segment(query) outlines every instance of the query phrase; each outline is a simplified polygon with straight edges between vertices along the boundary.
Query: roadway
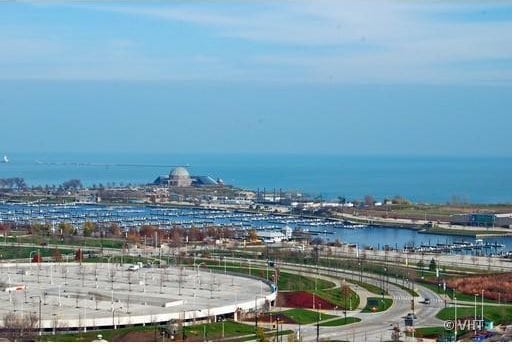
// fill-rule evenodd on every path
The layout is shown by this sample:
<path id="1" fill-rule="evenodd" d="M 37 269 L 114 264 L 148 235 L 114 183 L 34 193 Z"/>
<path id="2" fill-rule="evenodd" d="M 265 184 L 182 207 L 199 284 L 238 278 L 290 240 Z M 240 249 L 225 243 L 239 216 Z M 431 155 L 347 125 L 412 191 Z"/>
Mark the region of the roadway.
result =
<path id="1" fill-rule="evenodd" d="M 386 341 L 391 339 L 391 331 L 394 324 L 398 324 L 403 331 L 405 326 L 404 318 L 407 314 L 412 312 L 411 307 L 412 294 L 395 284 L 389 282 L 388 289 L 388 294 L 384 297 L 393 299 L 393 303 L 386 311 L 374 313 L 362 313 L 359 307 L 356 311 L 347 311 L 347 316 L 361 318 L 361 322 L 343 326 L 333 327 L 320 327 L 320 340 L 353 341 Z M 420 295 L 414 298 L 415 313 L 417 317 L 414 322 L 415 327 L 443 326 L 443 321 L 436 318 L 436 314 L 444 307 L 444 300 L 430 289 L 416 285 L 414 289 Z M 313 271 L 312 267 L 298 264 L 280 263 L 281 271 L 293 273 L 299 272 L 303 275 L 322 278 L 327 280 L 338 281 L 337 286 L 342 278 L 356 280 L 359 276 L 355 276 L 354 272 L 346 270 L 318 267 L 319 274 L 304 271 L 306 270 Z M 283 329 L 288 329 L 296 331 L 300 329 L 302 341 L 316 341 L 316 323 L 307 325 L 291 325 L 283 324 Z M 382 287 L 382 276 L 374 274 L 364 273 L 363 282 Z M 377 296 L 359 286 L 353 289 L 358 294 L 362 303 L 369 296 Z M 430 305 L 419 302 L 427 298 L 431 300 Z M 322 311 L 339 316 L 339 311 Z M 263 263 L 252 261 L 255 267 L 259 265 L 264 267 Z"/>

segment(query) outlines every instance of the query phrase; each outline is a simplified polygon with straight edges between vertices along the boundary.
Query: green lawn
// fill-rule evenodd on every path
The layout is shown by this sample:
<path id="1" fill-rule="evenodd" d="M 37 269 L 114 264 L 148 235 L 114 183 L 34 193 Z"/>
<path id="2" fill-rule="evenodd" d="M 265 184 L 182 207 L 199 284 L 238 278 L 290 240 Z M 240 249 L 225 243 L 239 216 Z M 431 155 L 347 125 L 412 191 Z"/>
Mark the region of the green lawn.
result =
<path id="1" fill-rule="evenodd" d="M 317 278 L 284 272 L 281 272 L 279 277 L 278 284 L 278 288 L 283 291 L 301 291 L 303 290 L 312 291 L 316 290 L 319 291 L 330 288 L 335 287 L 334 283 L 321 278 Z"/>
<path id="2" fill-rule="evenodd" d="M 28 263 L 31 255 L 33 257 L 36 253 L 34 252 L 39 252 L 42 257 L 52 257 L 54 249 L 46 247 L 42 248 L 40 246 L 34 247 L 28 247 L 6 246 L 2 246 L 0 249 L 0 259 L 21 259 L 26 258 Z M 74 252 L 73 250 L 65 249 L 59 249 L 61 254 L 69 254 Z"/>
<path id="3" fill-rule="evenodd" d="M 360 302 L 359 297 L 353 290 L 350 290 L 350 294 L 346 297 L 342 295 L 341 289 L 338 287 L 333 289 L 319 290 L 314 294 L 329 302 L 336 305 L 341 309 L 347 309 L 352 310 L 357 308 Z"/>
<path id="4" fill-rule="evenodd" d="M 58 245 L 71 245 L 82 246 L 95 247 L 114 248 L 118 249 L 122 248 L 124 244 L 124 240 L 120 239 L 104 238 L 70 237 L 63 240 L 59 238 L 55 237 L 54 238 L 50 237 L 36 236 L 26 235 L 28 236 L 8 237 L 6 240 L 13 243 L 19 242 L 20 243 L 32 243 L 35 245 L 39 245 L 44 242 L 51 246 Z"/>
<path id="5" fill-rule="evenodd" d="M 131 326 L 133 327 L 121 328 L 115 330 L 111 329 L 96 331 L 89 331 L 86 333 L 72 333 L 64 334 L 48 335 L 44 335 L 41 337 L 41 341 L 50 342 L 90 342 L 93 340 L 97 339 L 97 335 L 101 334 L 105 340 L 110 341 L 114 341 L 116 337 L 120 337 L 128 333 L 133 332 L 155 332 L 155 328 L 158 330 L 155 326 Z M 158 338 L 162 338 L 161 337 L 158 332 L 157 334 Z"/>
<path id="6" fill-rule="evenodd" d="M 357 280 L 353 280 L 349 279 L 347 281 L 351 283 L 355 284 L 365 289 L 370 292 L 378 295 L 382 295 L 382 293 L 386 294 L 383 289 L 379 287 L 365 282 L 361 282 Z"/>
<path id="7" fill-rule="evenodd" d="M 507 325 L 512 323 L 512 306 L 484 306 L 484 318 L 487 320 L 492 320 L 496 324 L 507 324 Z M 443 309 L 436 315 L 439 319 L 444 320 L 454 320 L 455 307 L 449 307 Z M 471 307 L 457 307 L 457 318 L 470 318 L 474 317 L 474 307 L 470 306 Z M 481 310 L 480 306 L 477 306 L 477 315 L 481 315 Z"/>
<path id="8" fill-rule="evenodd" d="M 336 316 L 331 315 L 320 312 L 302 309 L 290 309 L 279 313 L 280 313 L 291 319 L 297 323 L 302 325 L 306 324 L 310 324 L 315 322 L 318 320 L 325 320 L 329 319 L 336 318 Z"/>
<path id="9" fill-rule="evenodd" d="M 444 327 L 422 327 L 418 328 L 415 328 L 415 336 L 417 337 L 421 337 L 436 338 L 448 332 Z"/>
<path id="10" fill-rule="evenodd" d="M 367 313 L 368 313 L 372 312 L 372 308 L 376 306 L 376 312 L 381 312 L 387 310 L 393 304 L 393 300 L 388 298 L 370 297 L 369 299 L 368 297 L 368 302 L 362 312 Z M 374 304 L 371 304 L 373 300 Z"/>
<path id="11" fill-rule="evenodd" d="M 320 324 L 320 326 L 326 326 L 330 327 L 347 325 L 348 324 L 360 322 L 361 320 L 360 318 L 352 317 L 349 317 L 345 318 L 341 318 L 330 321 L 323 323 Z"/>
<path id="12" fill-rule="evenodd" d="M 306 290 L 311 291 L 315 291 L 315 284 L 317 290 L 321 290 L 331 288 L 335 286 L 334 283 L 321 278 L 316 279 L 312 277 L 289 273 L 287 272 L 281 272 L 278 282 L 278 288 L 282 291 L 301 291 Z M 249 267 L 227 266 L 225 270 L 247 274 L 262 278 L 266 278 L 267 270 L 258 268 L 258 269 L 251 267 L 249 272 Z M 224 265 L 209 265 L 206 267 L 216 270 L 224 270 Z M 269 268 L 269 279 L 272 275 L 273 269 Z"/>
<path id="13" fill-rule="evenodd" d="M 135 332 L 140 333 L 151 333 L 151 341 L 154 340 L 153 334 L 156 328 L 156 341 L 162 340 L 160 333 L 161 327 L 149 326 L 144 327 L 140 326 L 132 326 L 130 327 L 113 330 L 90 331 L 86 333 L 58 334 L 56 335 L 45 335 L 41 337 L 41 341 L 54 342 L 89 342 L 97 338 L 97 334 L 101 334 L 104 340 L 113 341 L 129 333 Z M 198 339 L 202 340 L 205 333 L 207 340 L 222 339 L 222 322 L 217 322 L 209 324 L 189 326 L 185 327 L 185 334 L 188 340 Z M 224 321 L 224 334 L 226 338 L 254 334 L 255 330 L 254 326 L 238 323 L 231 321 Z M 178 334 L 181 340 L 181 333 Z"/>
<path id="14" fill-rule="evenodd" d="M 195 325 L 185 327 L 185 332 L 187 339 L 200 338 L 202 339 L 206 337 L 206 340 L 218 339 L 222 339 L 222 322 L 218 322 L 214 323 Z M 224 321 L 224 337 L 231 337 L 247 335 L 255 333 L 255 327 L 252 325 L 243 324 L 232 321 Z"/>
<path id="15" fill-rule="evenodd" d="M 418 297 L 420 296 L 417 292 L 412 289 L 406 287 L 401 285 L 397 284 L 398 287 L 408 292 L 411 296 Z"/>

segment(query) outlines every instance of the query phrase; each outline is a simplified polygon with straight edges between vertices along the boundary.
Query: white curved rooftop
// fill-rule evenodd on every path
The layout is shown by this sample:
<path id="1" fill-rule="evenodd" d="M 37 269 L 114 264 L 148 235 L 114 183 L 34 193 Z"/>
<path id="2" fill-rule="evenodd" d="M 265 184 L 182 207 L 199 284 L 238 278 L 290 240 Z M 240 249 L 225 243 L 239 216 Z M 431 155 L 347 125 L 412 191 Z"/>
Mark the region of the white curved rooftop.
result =
<path id="1" fill-rule="evenodd" d="M 170 176 L 181 177 L 189 177 L 190 175 L 187 169 L 183 167 L 177 167 L 170 172 Z"/>

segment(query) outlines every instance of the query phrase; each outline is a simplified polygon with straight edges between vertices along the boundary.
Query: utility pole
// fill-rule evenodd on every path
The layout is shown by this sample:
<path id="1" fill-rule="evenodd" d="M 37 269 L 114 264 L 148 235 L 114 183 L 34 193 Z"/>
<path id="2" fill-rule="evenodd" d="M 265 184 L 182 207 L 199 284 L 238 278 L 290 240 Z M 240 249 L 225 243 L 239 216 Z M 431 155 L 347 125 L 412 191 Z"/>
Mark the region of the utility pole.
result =
<path id="1" fill-rule="evenodd" d="M 320 324 L 319 326 L 320 315 L 318 311 L 317 312 L 317 316 L 316 333 L 316 342 L 319 342 L 319 334 Z"/>
<path id="2" fill-rule="evenodd" d="M 257 301 L 257 297 L 255 297 L 255 331 L 257 331 L 258 327 L 258 310 Z"/>

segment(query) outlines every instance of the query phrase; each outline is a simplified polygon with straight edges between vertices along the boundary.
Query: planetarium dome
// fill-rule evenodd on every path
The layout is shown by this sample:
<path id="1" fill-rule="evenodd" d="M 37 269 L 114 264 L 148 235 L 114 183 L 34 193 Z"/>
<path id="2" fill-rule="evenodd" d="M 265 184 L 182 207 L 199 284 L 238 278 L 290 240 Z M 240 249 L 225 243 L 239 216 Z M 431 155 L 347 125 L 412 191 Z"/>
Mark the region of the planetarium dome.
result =
<path id="1" fill-rule="evenodd" d="M 187 169 L 183 167 L 178 167 L 172 170 L 171 170 L 170 174 L 171 178 L 173 176 L 190 177 L 190 175 Z"/>
<path id="2" fill-rule="evenodd" d="M 187 169 L 183 167 L 177 167 L 170 172 L 169 179 L 169 184 L 170 186 L 181 187 L 186 187 L 191 186 L 192 182 L 192 180 L 189 173 Z"/>

